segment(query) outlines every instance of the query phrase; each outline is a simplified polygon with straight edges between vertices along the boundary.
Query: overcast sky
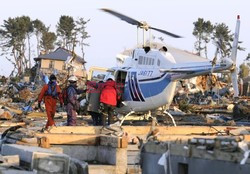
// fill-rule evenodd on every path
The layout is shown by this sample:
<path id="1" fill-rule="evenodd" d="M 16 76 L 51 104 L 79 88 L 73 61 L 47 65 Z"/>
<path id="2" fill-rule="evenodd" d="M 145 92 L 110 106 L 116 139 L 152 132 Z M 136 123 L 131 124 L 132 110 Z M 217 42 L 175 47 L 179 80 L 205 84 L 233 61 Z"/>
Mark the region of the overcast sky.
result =
<path id="1" fill-rule="evenodd" d="M 29 16 L 32 20 L 39 19 L 44 22 L 47 26 L 51 26 L 51 30 L 55 32 L 55 27 L 61 15 L 68 15 L 75 18 L 80 17 L 91 20 L 87 26 L 87 32 L 92 36 L 85 41 L 91 45 L 85 48 L 85 60 L 88 62 L 86 67 L 96 66 L 111 67 L 116 65 L 115 55 L 127 48 L 135 47 L 136 41 L 137 31 L 135 26 L 130 25 L 123 21 L 99 10 L 101 8 L 109 8 L 124 14 L 140 21 L 147 21 L 151 26 L 156 27 L 175 33 L 185 37 L 180 39 L 176 39 L 168 37 L 156 32 L 151 32 L 155 36 L 164 38 L 165 43 L 184 50 L 194 51 L 194 45 L 195 39 L 192 34 L 193 28 L 193 22 L 202 17 L 206 20 L 210 20 L 213 24 L 222 22 L 229 26 L 229 30 L 235 31 L 236 16 L 241 14 L 240 40 L 244 42 L 241 46 L 246 48 L 246 52 L 238 52 L 238 63 L 242 63 L 250 51 L 250 12 L 247 0 L 157 0 L 69 0 L 43 0 L 39 1 L 29 0 L 6 0 L 1 2 L 0 19 L 0 25 L 2 25 L 4 20 L 10 17 L 15 17 L 25 15 Z M 8 75 L 13 68 L 10 63 L 7 62 L 4 57 L 0 57 L 2 63 L 0 69 L 0 75 Z M 214 49 L 211 45 L 209 53 L 209 57 L 213 57 Z M 77 54 L 81 55 L 80 50 L 75 50 Z"/>

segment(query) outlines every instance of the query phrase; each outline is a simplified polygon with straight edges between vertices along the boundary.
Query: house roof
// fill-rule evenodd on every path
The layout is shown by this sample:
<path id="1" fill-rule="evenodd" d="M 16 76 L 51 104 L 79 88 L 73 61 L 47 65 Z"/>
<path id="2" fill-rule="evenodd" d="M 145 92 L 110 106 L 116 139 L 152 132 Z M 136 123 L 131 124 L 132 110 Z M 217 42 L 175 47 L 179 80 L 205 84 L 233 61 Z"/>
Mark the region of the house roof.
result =
<path id="1" fill-rule="evenodd" d="M 48 54 L 42 54 L 37 57 L 38 58 L 34 58 L 35 61 L 42 59 L 46 59 L 57 60 L 65 61 L 70 57 L 72 57 L 72 52 L 66 49 L 60 47 L 55 50 L 55 51 Z M 86 61 L 81 57 L 77 55 L 76 56 L 76 61 L 84 63 L 86 63 Z"/>

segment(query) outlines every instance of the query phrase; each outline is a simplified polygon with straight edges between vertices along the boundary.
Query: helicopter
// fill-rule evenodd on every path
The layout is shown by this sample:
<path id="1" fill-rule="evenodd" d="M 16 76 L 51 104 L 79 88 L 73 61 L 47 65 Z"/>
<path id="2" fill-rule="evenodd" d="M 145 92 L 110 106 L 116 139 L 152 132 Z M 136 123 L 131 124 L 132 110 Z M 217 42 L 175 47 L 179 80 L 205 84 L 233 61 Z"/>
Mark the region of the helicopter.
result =
<path id="1" fill-rule="evenodd" d="M 122 105 L 116 108 L 116 112 L 125 115 L 120 123 L 120 127 L 126 118 L 133 113 L 142 112 L 150 112 L 160 107 L 168 105 L 169 106 L 173 100 L 177 82 L 184 79 L 189 79 L 197 76 L 226 71 L 230 71 L 232 79 L 234 91 L 234 98 L 238 96 L 237 74 L 236 63 L 237 48 L 239 35 L 240 22 L 240 18 L 238 15 L 237 19 L 231 58 L 223 58 L 219 61 L 212 60 L 201 61 L 189 63 L 176 63 L 175 59 L 166 46 L 159 49 L 155 49 L 145 45 L 145 37 L 143 37 L 143 46 L 135 48 L 132 53 L 132 56 L 126 57 L 126 58 L 121 66 L 105 69 L 107 71 L 114 76 L 117 84 L 119 84 L 122 92 Z M 144 31 L 154 30 L 175 38 L 181 38 L 181 36 L 175 34 L 158 28 L 152 27 L 145 22 L 140 22 L 132 18 L 117 12 L 110 9 L 101 9 L 101 10 L 119 18 L 130 24 L 137 26 L 137 29 L 143 29 L 143 36 L 145 35 Z M 170 116 L 175 126 L 176 126 L 175 122 L 170 112 L 164 111 L 166 115 Z M 98 68 L 93 67 L 91 72 Z M 105 75 L 107 80 L 109 75 Z"/>

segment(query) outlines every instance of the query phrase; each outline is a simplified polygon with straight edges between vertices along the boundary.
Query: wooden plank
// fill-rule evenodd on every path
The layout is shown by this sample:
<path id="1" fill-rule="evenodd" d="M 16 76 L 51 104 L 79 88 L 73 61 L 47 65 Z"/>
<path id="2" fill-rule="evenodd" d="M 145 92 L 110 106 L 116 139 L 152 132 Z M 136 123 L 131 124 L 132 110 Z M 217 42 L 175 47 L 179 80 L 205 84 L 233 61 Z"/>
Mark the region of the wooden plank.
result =
<path id="1" fill-rule="evenodd" d="M 127 148 L 128 144 L 128 138 L 124 136 L 120 139 L 120 148 Z"/>
<path id="2" fill-rule="evenodd" d="M 29 117 L 47 117 L 46 112 L 30 112 L 26 115 Z M 18 115 L 25 113 L 21 110 L 17 109 L 15 109 L 8 107 L 5 106 L 6 109 L 17 114 L 20 114 Z"/>
<path id="3" fill-rule="evenodd" d="M 250 135 L 242 135 L 244 136 L 244 140 L 248 142 L 250 141 Z"/>
<path id="4" fill-rule="evenodd" d="M 25 123 L 24 122 L 14 123 L 7 121 L 3 121 L 5 122 L 0 122 L 0 127 L 10 127 L 19 125 L 23 126 L 21 125 L 25 125 Z"/>
<path id="5" fill-rule="evenodd" d="M 216 128 L 215 126 L 216 130 L 210 127 L 206 126 L 179 126 L 175 127 L 159 126 L 155 126 L 159 131 L 160 134 L 179 135 L 199 134 L 206 133 L 214 133 L 218 132 L 215 130 L 221 131 L 225 131 L 223 130 L 227 128 L 223 126 L 218 126 Z M 129 134 L 147 134 L 150 132 L 151 128 L 150 126 L 125 126 L 127 127 L 123 127 L 124 131 L 128 133 Z"/>
<path id="6" fill-rule="evenodd" d="M 217 131 L 220 131 L 225 132 L 223 131 L 227 129 L 227 126 L 213 126 L 213 128 L 208 126 L 180 126 L 174 127 L 160 126 L 156 126 L 155 128 L 159 129 L 160 134 L 179 135 L 201 134 L 204 133 L 206 134 L 211 133 L 217 133 Z M 53 127 L 50 131 L 50 133 L 68 133 L 87 134 L 100 134 L 101 126 L 63 126 L 59 127 Z M 123 130 L 129 134 L 133 135 L 136 134 L 142 134 L 146 135 L 150 132 L 151 128 L 151 126 L 122 126 Z"/>
<path id="7" fill-rule="evenodd" d="M 30 143 L 28 143 L 21 141 L 9 138 L 6 138 L 6 141 L 7 143 L 16 144 L 30 146 L 38 146 L 37 142 L 36 144 Z"/>
<path id="8" fill-rule="evenodd" d="M 101 131 L 102 126 L 59 126 L 57 127 L 52 127 L 54 128 L 50 129 L 50 133 L 57 133 L 74 134 L 100 134 L 100 129 Z"/>
<path id="9" fill-rule="evenodd" d="M 99 143 L 99 136 L 95 135 L 83 134 L 62 134 L 56 133 L 58 134 L 53 133 L 49 133 L 47 134 L 43 133 L 39 133 L 35 135 L 39 137 L 44 137 L 48 138 L 50 144 L 62 144 L 83 145 L 98 145 Z"/>
<path id="10" fill-rule="evenodd" d="M 48 138 L 46 137 L 41 137 L 41 139 L 40 137 L 38 141 L 39 147 L 46 148 L 50 148 L 50 143 Z"/>
<path id="11" fill-rule="evenodd" d="M 32 112 L 28 113 L 26 117 L 47 117 L 47 116 L 46 112 Z"/>

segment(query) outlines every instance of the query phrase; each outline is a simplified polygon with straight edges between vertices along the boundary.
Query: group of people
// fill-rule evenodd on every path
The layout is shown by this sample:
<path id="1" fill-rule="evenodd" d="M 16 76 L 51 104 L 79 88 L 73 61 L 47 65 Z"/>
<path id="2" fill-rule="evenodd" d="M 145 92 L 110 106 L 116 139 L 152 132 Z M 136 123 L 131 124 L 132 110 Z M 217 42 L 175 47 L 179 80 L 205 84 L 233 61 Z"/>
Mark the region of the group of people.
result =
<path id="1" fill-rule="evenodd" d="M 77 95 L 82 93 L 87 92 L 88 103 L 87 110 L 92 117 L 93 125 L 101 125 L 105 126 L 107 117 L 108 117 L 108 125 L 113 124 L 114 109 L 117 104 L 117 100 L 119 100 L 119 91 L 113 77 L 108 78 L 106 82 L 101 81 L 97 83 L 95 82 L 86 82 L 87 90 L 78 90 L 77 85 L 78 77 L 72 76 L 68 79 L 69 85 L 62 91 L 56 81 L 57 80 L 56 76 L 53 74 L 50 76 L 48 84 L 44 85 L 39 95 L 38 100 L 38 108 L 42 109 L 41 108 L 41 102 L 44 101 L 47 115 L 47 122 L 45 128 L 47 130 L 54 126 L 55 126 L 54 116 L 55 116 L 57 100 L 60 102 L 60 107 L 63 107 L 63 104 L 66 108 L 67 114 L 67 126 L 76 126 L 76 120 L 77 112 L 80 108 L 80 104 L 77 98 Z"/>
<path id="2" fill-rule="evenodd" d="M 95 82 L 89 82 L 87 83 L 88 91 L 88 105 L 87 110 L 92 117 L 93 123 L 93 125 L 100 125 L 104 126 L 109 125 L 113 123 L 114 111 L 114 110 L 117 105 L 118 101 L 120 98 L 119 96 L 120 92 L 115 81 L 113 76 L 110 76 L 107 80 L 106 82 L 101 81 L 97 83 Z M 105 122 L 108 117 L 108 123 Z"/>

